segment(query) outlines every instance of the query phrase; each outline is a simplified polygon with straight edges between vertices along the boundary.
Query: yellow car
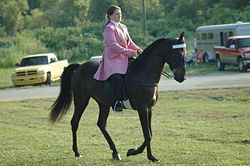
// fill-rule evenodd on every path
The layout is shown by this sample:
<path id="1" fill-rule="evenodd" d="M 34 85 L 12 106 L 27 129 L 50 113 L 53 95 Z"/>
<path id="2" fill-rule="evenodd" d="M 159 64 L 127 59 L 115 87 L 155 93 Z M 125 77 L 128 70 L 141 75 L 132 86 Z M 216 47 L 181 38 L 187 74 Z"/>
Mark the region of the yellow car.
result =
<path id="1" fill-rule="evenodd" d="M 38 54 L 26 56 L 22 59 L 20 64 L 17 64 L 18 68 L 16 68 L 14 72 L 12 74 L 12 81 L 14 85 L 14 86 L 31 85 L 44 83 L 50 85 L 52 81 L 54 81 L 60 79 L 64 69 L 68 66 L 68 62 L 67 60 L 63 60 L 59 61 L 58 60 L 55 54 L 51 53 L 47 53 L 43 54 Z"/>

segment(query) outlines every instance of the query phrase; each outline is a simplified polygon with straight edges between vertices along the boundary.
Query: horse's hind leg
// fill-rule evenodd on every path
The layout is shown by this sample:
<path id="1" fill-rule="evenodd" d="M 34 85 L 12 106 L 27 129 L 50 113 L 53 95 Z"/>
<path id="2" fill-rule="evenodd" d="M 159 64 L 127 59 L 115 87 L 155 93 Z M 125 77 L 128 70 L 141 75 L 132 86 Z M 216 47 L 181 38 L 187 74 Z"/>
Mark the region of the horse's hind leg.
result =
<path id="1" fill-rule="evenodd" d="M 103 134 L 109 145 L 111 150 L 112 150 L 112 155 L 113 159 L 117 160 L 121 160 L 121 158 L 118 152 L 117 151 L 116 147 L 114 143 L 107 130 L 106 131 L 107 120 L 109 115 L 110 107 L 102 105 L 103 104 L 98 103 L 99 105 L 99 116 L 97 124 Z"/>
<path id="2" fill-rule="evenodd" d="M 74 96 L 74 102 L 75 108 L 73 116 L 71 120 L 72 131 L 73 143 L 73 147 L 72 147 L 75 154 L 75 157 L 80 157 L 80 155 L 77 144 L 77 131 L 79 123 L 79 122 L 84 111 L 88 104 L 90 97 L 81 98 L 77 98 L 77 96 Z"/>

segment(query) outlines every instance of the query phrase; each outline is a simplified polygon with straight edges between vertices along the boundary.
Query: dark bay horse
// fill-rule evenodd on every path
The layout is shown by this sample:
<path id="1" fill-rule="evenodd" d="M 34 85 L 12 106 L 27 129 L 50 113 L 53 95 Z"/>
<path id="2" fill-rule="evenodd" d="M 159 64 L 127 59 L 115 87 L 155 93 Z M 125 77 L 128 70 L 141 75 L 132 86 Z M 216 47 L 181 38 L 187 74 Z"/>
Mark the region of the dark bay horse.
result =
<path id="1" fill-rule="evenodd" d="M 131 63 L 126 77 L 127 87 L 127 94 L 131 104 L 132 108 L 138 112 L 144 137 L 144 142 L 136 149 L 129 149 L 126 156 L 136 155 L 143 152 L 146 147 L 147 149 L 147 158 L 154 162 L 160 161 L 154 157 L 151 151 L 151 145 L 152 131 L 151 126 L 152 108 L 155 104 L 158 98 L 158 85 L 165 62 L 168 64 L 174 75 L 174 79 L 179 82 L 183 82 L 185 78 L 185 48 L 184 33 L 181 33 L 178 39 L 172 38 L 164 39 L 164 38 L 157 40 L 145 49 L 141 55 Z M 106 128 L 107 121 L 112 103 L 112 90 L 109 86 L 109 81 L 98 81 L 92 78 L 97 69 L 99 64 L 98 62 L 89 61 L 83 64 L 71 64 L 65 69 L 61 78 L 61 89 L 58 97 L 52 106 L 49 118 L 50 122 L 54 123 L 65 115 L 72 101 L 72 93 L 74 100 L 74 113 L 71 121 L 73 140 L 73 150 L 75 154 L 75 157 L 81 157 L 77 145 L 77 136 L 76 134 L 80 119 L 91 97 L 96 101 L 99 107 L 99 116 L 97 124 L 108 143 L 112 151 L 112 157 L 116 160 L 121 160 L 120 156 L 113 141 L 112 140 Z"/>

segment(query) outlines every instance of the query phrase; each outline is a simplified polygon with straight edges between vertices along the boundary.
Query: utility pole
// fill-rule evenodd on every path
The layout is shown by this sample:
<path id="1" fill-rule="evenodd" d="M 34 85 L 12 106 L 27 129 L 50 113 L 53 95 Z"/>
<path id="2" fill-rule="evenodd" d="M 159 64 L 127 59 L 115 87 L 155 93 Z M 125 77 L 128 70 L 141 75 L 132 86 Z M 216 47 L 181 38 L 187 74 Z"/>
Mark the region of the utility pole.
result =
<path id="1" fill-rule="evenodd" d="M 146 7 L 145 2 L 146 1 L 142 0 L 143 16 L 143 20 L 144 30 L 145 36 L 147 36 L 147 23 L 146 12 L 146 8 L 145 5 Z"/>

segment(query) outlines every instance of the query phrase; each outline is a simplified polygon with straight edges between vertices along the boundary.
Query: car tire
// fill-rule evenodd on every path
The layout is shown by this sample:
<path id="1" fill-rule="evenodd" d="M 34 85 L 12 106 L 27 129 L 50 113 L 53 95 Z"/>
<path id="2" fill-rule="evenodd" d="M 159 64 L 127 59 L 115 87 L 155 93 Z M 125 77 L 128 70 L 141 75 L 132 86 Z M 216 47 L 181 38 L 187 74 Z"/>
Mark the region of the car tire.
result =
<path id="1" fill-rule="evenodd" d="M 225 67 L 225 64 L 221 62 L 221 61 L 220 57 L 217 57 L 216 60 L 216 64 L 217 68 L 219 71 L 223 71 Z"/>
<path id="2" fill-rule="evenodd" d="M 47 78 L 45 84 L 47 85 L 51 85 L 52 80 L 51 79 L 51 74 L 49 73 L 47 73 Z"/>
<path id="3" fill-rule="evenodd" d="M 244 63 L 242 58 L 239 58 L 238 61 L 238 67 L 240 72 L 246 72 L 247 70 L 247 68 Z"/>

